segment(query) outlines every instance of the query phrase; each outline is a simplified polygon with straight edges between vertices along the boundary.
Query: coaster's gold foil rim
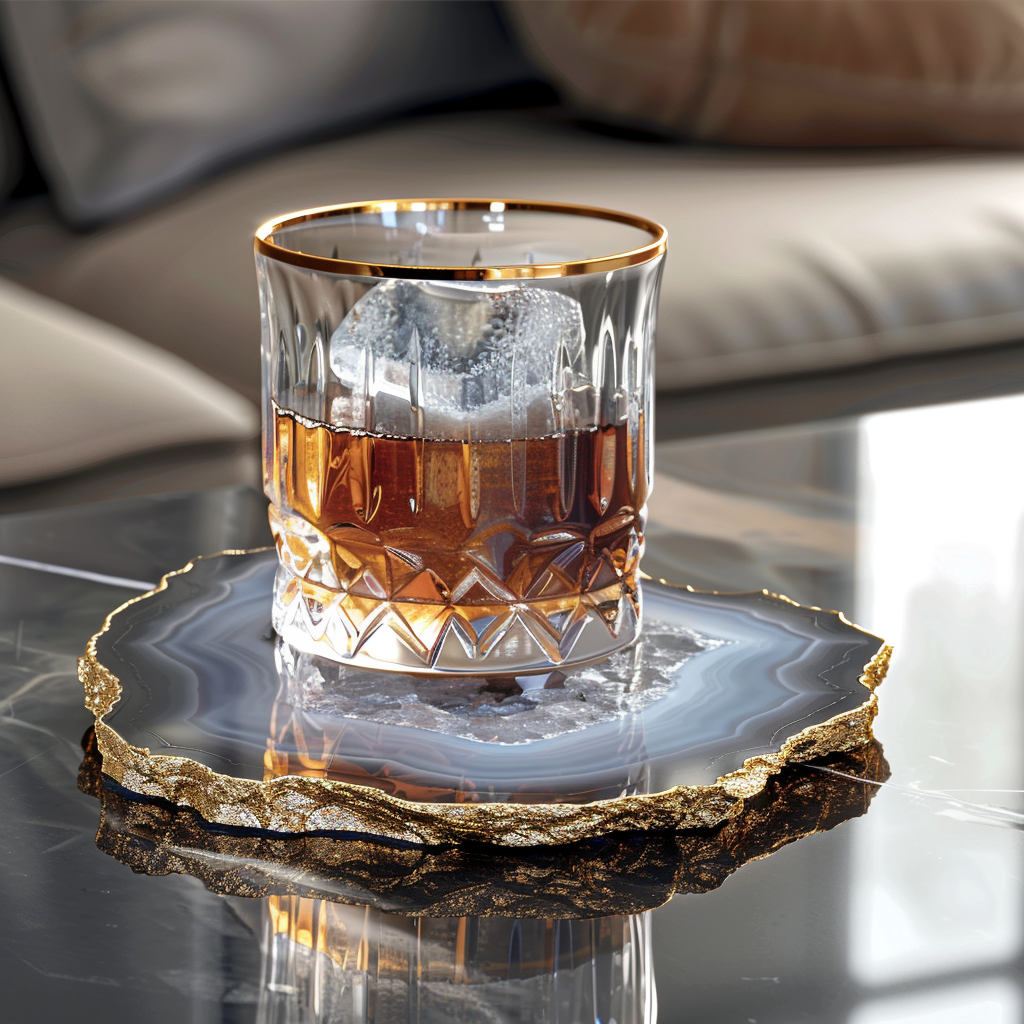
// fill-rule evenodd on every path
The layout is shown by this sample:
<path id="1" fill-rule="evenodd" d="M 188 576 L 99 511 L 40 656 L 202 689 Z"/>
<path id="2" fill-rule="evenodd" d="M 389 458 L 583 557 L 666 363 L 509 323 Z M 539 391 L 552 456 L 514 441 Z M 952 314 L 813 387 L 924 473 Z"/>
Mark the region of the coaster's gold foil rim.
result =
<path id="1" fill-rule="evenodd" d="M 191 808 L 212 824 L 290 833 L 324 831 L 355 832 L 426 845 L 466 842 L 485 842 L 517 846 L 558 845 L 612 832 L 711 827 L 743 811 L 743 801 L 760 793 L 769 779 L 787 764 L 801 763 L 826 754 L 842 752 L 872 740 L 878 698 L 874 691 L 885 676 L 893 648 L 883 642 L 858 679 L 869 692 L 862 705 L 790 736 L 777 752 L 750 757 L 740 768 L 705 786 L 680 786 L 655 794 L 633 795 L 584 803 L 437 803 L 408 801 L 375 788 L 329 779 L 289 775 L 262 781 L 231 778 L 185 756 L 157 755 L 128 743 L 103 720 L 120 699 L 121 682 L 97 657 L 97 643 L 122 611 L 167 589 L 171 580 L 192 570 L 201 559 L 250 555 L 270 549 L 234 550 L 194 559 L 181 569 L 165 575 L 154 590 L 130 599 L 108 615 L 101 630 L 91 638 L 77 666 L 87 708 L 93 713 L 103 772 L 129 791 Z M 849 624 L 842 614 L 799 604 L 764 590 L 752 595 L 834 616 Z"/>
<path id="2" fill-rule="evenodd" d="M 667 246 L 667 229 L 649 219 L 606 208 L 567 203 L 495 198 L 427 198 L 352 202 L 308 209 L 274 218 L 257 228 L 254 244 L 256 253 L 279 262 L 321 272 L 368 277 L 425 280 L 463 280 L 478 281 L 520 279 L 549 279 L 612 271 L 648 262 L 664 254 Z M 564 214 L 613 221 L 647 232 L 651 239 L 647 244 L 631 250 L 581 260 L 517 265 L 473 266 L 419 266 L 371 263 L 309 254 L 277 244 L 272 239 L 275 233 L 308 222 L 337 216 L 397 212 L 425 212 L 429 210 L 472 210 L 510 212 L 519 211 Z"/>
<path id="3" fill-rule="evenodd" d="M 866 812 L 879 786 L 889 778 L 889 769 L 878 740 L 801 764 L 789 765 L 770 779 L 758 799 L 746 802 L 743 811 L 712 829 L 647 832 L 638 848 L 635 833 L 614 833 L 573 844 L 515 848 L 486 844 L 450 844 L 434 847 L 412 846 L 369 836 L 283 835 L 210 827 L 193 809 L 140 798 L 104 781 L 93 729 L 83 739 L 85 755 L 79 771 L 78 788 L 101 803 L 96 847 L 141 874 L 190 874 L 215 893 L 243 897 L 295 896 L 361 906 L 410 917 L 492 916 L 572 920 L 639 913 L 656 908 L 676 894 L 709 892 L 722 884 L 737 869 L 806 836 L 821 833 Z"/>

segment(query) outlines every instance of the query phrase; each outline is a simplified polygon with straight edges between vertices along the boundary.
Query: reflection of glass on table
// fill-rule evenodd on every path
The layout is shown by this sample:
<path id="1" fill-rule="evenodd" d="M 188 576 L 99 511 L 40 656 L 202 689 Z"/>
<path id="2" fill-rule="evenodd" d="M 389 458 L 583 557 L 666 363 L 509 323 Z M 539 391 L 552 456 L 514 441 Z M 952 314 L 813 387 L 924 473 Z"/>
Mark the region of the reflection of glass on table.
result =
<path id="1" fill-rule="evenodd" d="M 366 908 L 297 897 L 270 897 L 264 905 L 263 955 L 258 1024 L 381 1024 L 410 1019 L 424 1024 L 466 1022 L 616 1021 L 620 1024 L 653 1024 L 656 1018 L 656 997 L 651 963 L 649 914 L 581 920 L 542 920 L 495 917 L 432 918 L 401 917 Z"/>

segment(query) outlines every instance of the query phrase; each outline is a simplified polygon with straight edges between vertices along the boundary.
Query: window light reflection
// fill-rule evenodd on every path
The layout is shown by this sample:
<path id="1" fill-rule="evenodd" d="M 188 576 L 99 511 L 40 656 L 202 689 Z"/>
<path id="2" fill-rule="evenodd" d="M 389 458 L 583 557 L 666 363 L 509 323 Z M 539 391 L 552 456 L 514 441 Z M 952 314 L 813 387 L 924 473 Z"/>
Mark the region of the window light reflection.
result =
<path id="1" fill-rule="evenodd" d="M 1006 979 L 997 979 L 992 981 L 938 989 L 930 989 L 923 993 L 871 1001 L 858 1007 L 848 1018 L 848 1024 L 1020 1024 L 1022 1009 L 1021 993 L 1018 985 Z"/>
<path id="2" fill-rule="evenodd" d="M 1024 521 L 1024 476 L 1006 455 L 1024 433 L 1024 398 L 1012 398 L 889 413 L 864 418 L 860 430 L 857 622 L 894 642 L 896 650 L 876 730 L 894 770 L 894 781 L 926 789 L 976 789 L 973 799 L 987 800 L 986 791 L 1022 785 L 1019 624 L 1024 618 L 1024 589 L 1018 570 Z M 993 829 L 980 843 L 976 826 L 938 816 L 936 805 L 883 790 L 854 836 L 854 872 L 850 906 L 850 969 L 855 978 L 869 986 L 915 979 L 940 979 L 946 971 L 1006 963 L 1021 949 L 1020 834 Z M 904 1017 L 853 1016 L 850 1024 L 901 1021 Z M 959 1016 L 948 1020 L 1003 1020 Z"/>

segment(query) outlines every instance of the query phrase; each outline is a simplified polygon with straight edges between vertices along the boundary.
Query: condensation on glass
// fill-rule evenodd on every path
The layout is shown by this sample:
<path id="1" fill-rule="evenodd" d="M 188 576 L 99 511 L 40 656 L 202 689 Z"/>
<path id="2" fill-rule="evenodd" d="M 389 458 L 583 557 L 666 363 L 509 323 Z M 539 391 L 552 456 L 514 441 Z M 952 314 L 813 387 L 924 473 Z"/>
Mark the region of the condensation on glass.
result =
<path id="1" fill-rule="evenodd" d="M 627 215 L 555 204 L 430 200 L 352 205 L 298 214 L 264 226 L 257 235 L 257 265 L 262 303 L 265 483 L 280 560 L 273 611 L 274 628 L 294 646 L 359 664 L 426 672 L 485 674 L 534 671 L 601 658 L 636 638 L 642 613 L 637 575 L 651 477 L 653 341 L 658 284 L 665 245 L 663 228 Z"/>

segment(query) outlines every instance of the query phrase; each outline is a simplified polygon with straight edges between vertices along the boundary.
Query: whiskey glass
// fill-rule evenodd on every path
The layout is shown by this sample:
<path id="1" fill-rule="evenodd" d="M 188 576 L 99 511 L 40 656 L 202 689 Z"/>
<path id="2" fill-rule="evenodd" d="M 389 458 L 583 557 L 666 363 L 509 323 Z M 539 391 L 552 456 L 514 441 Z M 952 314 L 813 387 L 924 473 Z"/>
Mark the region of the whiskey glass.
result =
<path id="1" fill-rule="evenodd" d="M 428 199 L 354 203 L 299 212 L 268 222 L 257 231 L 255 247 L 262 313 L 264 480 L 280 562 L 273 602 L 273 628 L 294 647 L 361 666 L 419 672 L 494 675 L 543 672 L 604 657 L 636 639 L 642 622 L 638 572 L 651 477 L 653 336 L 666 232 L 653 221 L 613 211 L 566 204 L 493 199 Z"/>

